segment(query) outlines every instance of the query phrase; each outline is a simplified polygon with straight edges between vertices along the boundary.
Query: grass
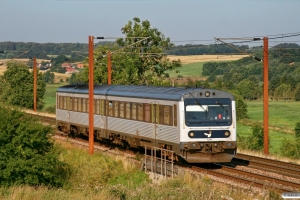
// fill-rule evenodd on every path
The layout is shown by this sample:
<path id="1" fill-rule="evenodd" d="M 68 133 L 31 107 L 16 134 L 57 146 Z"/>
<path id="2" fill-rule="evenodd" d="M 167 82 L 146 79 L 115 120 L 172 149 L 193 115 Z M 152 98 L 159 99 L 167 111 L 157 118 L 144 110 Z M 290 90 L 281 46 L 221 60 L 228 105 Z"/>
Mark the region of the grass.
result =
<path id="1" fill-rule="evenodd" d="M 65 83 L 58 83 L 60 84 L 56 83 L 58 84 L 47 84 L 46 87 L 46 91 L 44 97 L 45 107 L 43 108 L 46 108 L 50 106 L 56 105 L 56 94 L 57 88 L 61 86 L 66 85 Z"/>
<path id="2" fill-rule="evenodd" d="M 269 101 L 269 133 L 270 143 L 269 150 L 271 154 L 278 154 L 283 138 L 294 139 L 294 130 L 296 123 L 300 121 L 299 115 L 298 113 L 300 109 L 300 102 L 286 101 Z M 263 126 L 263 101 L 247 101 L 248 109 L 248 113 L 249 119 L 245 120 L 238 121 L 238 132 L 239 136 L 250 136 L 252 133 L 251 128 L 255 123 L 259 123 Z"/>
<path id="3" fill-rule="evenodd" d="M 169 72 L 170 77 L 177 77 L 178 75 L 182 75 L 183 77 L 192 76 L 201 76 L 202 72 L 202 70 L 204 62 L 195 62 L 197 63 L 192 63 L 184 64 L 183 67 L 178 69 L 181 72 L 179 73 L 175 73 L 175 71 L 167 71 L 168 74 Z"/>
<path id="4" fill-rule="evenodd" d="M 90 156 L 86 150 L 75 146 L 67 142 L 55 141 L 61 145 L 62 151 L 60 159 L 69 166 L 69 177 L 62 188 L 49 188 L 41 186 L 32 187 L 28 186 L 16 186 L 8 188 L 0 187 L 0 199 L 8 199 L 12 200 L 19 199 L 27 200 L 36 199 L 76 200 L 95 199 L 147 199 L 151 200 L 162 199 L 241 199 L 241 197 L 246 200 L 251 199 L 268 199 L 270 194 L 274 194 L 272 190 L 261 193 L 253 190 L 252 186 L 245 187 L 241 188 L 236 185 L 229 185 L 216 181 L 211 177 L 204 174 L 192 174 L 189 170 L 183 171 L 176 177 L 172 179 L 153 179 L 147 174 L 140 170 L 140 165 L 137 161 L 129 160 L 121 153 L 113 156 L 100 152 Z"/>

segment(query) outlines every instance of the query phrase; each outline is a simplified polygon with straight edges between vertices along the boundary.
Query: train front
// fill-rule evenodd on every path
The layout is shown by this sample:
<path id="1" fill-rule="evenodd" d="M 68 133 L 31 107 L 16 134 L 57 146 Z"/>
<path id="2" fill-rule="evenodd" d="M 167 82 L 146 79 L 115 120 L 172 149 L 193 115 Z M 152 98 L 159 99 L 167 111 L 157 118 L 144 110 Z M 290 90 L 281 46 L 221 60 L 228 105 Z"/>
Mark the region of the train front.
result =
<path id="1" fill-rule="evenodd" d="M 180 128 L 180 141 L 181 157 L 185 159 L 187 162 L 194 163 L 228 162 L 230 162 L 236 153 L 236 110 L 234 98 L 232 94 L 222 91 L 209 89 L 205 90 L 200 90 L 195 90 L 185 94 L 180 106 L 183 114 L 181 120 L 182 128 Z"/>

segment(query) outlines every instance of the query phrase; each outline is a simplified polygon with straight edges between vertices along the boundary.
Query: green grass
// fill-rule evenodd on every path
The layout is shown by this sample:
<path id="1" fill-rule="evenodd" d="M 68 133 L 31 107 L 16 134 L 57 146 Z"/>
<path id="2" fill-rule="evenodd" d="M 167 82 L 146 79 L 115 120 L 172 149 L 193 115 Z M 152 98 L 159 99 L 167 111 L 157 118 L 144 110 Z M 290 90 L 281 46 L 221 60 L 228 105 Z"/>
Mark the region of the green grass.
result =
<path id="1" fill-rule="evenodd" d="M 299 115 L 300 107 L 300 102 L 290 101 L 270 101 L 269 104 L 269 124 L 272 126 L 278 126 L 295 127 L 296 122 L 300 121 Z M 247 101 L 249 118 L 252 120 L 263 122 L 263 101 Z"/>
<path id="2" fill-rule="evenodd" d="M 65 85 L 64 83 L 61 83 L 57 84 L 47 84 L 46 87 L 46 91 L 44 97 L 45 107 L 43 108 L 46 108 L 50 106 L 56 105 L 56 92 L 58 87 Z"/>
<path id="3" fill-rule="evenodd" d="M 295 124 L 300 121 L 299 114 L 300 106 L 300 102 L 286 101 L 270 101 L 269 104 L 269 128 L 270 148 L 269 146 L 270 153 L 277 154 L 275 153 L 279 151 L 283 138 L 294 139 L 294 132 Z M 249 136 L 252 134 L 251 129 L 252 125 L 257 122 L 263 125 L 263 101 L 247 101 L 248 108 L 248 112 L 249 120 L 241 120 L 238 124 L 238 131 L 239 136 Z"/>
<path id="4" fill-rule="evenodd" d="M 202 72 L 203 64 L 206 62 L 196 62 L 198 63 L 193 63 L 185 64 L 180 68 L 177 69 L 181 72 L 179 73 L 175 73 L 175 69 L 174 71 L 167 71 L 165 72 L 169 73 L 170 77 L 177 77 L 178 75 L 182 75 L 183 77 L 194 76 L 201 76 Z"/>

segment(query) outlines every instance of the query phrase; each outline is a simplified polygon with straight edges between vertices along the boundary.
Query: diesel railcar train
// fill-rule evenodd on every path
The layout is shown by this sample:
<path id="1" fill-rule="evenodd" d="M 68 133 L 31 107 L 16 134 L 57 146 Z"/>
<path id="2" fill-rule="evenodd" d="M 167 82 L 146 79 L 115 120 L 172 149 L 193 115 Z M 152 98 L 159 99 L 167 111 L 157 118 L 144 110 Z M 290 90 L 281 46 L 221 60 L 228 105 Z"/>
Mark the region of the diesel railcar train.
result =
<path id="1" fill-rule="evenodd" d="M 229 93 L 222 91 L 212 89 L 194 88 L 183 88 L 167 87 L 123 85 L 94 85 L 94 138 L 138 148 L 146 146 L 163 148 L 174 151 L 176 157 L 192 163 L 230 162 L 236 153 L 236 109 L 234 97 Z M 58 88 L 56 96 L 57 100 L 56 114 L 57 126 L 58 129 L 69 134 L 83 134 L 88 136 L 89 110 L 88 85 L 67 85 Z"/>

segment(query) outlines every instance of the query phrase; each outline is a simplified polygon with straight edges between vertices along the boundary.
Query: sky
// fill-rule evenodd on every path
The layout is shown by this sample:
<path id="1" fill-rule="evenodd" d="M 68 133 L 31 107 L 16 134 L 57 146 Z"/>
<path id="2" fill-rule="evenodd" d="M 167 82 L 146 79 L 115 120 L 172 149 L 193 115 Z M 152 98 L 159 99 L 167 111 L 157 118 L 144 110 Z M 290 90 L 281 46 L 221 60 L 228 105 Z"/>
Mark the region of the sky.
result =
<path id="1" fill-rule="evenodd" d="M 14 42 L 63 43 L 88 43 L 88 36 L 91 35 L 97 37 L 123 37 L 121 30 L 122 27 L 135 17 L 139 17 L 141 21 L 148 20 L 153 28 L 156 28 L 177 45 L 192 44 L 207 44 L 215 42 L 214 38 L 221 38 L 268 37 L 287 36 L 291 34 L 300 34 L 300 28 L 299 24 L 300 16 L 300 0 L 122 0 L 19 0 L 0 0 L 0 42 L 10 41 Z M 286 37 L 277 39 L 269 40 L 269 45 L 275 45 L 280 42 L 294 42 L 300 44 L 300 36 L 296 37 Z M 255 42 L 258 44 L 262 42 Z"/>

